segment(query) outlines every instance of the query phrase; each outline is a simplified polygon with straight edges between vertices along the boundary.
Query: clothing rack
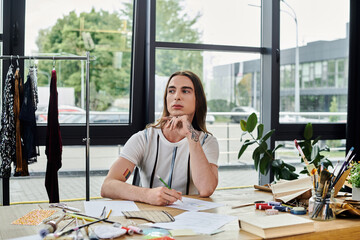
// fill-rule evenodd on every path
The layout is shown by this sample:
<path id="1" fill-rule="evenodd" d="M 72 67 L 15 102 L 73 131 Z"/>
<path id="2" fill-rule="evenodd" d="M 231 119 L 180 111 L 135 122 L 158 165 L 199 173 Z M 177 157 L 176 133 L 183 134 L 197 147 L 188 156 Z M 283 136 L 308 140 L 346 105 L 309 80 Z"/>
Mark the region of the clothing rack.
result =
<path id="1" fill-rule="evenodd" d="M 86 56 L 30 56 L 8 55 L 0 55 L 0 59 L 10 59 L 15 60 L 20 59 L 37 60 L 35 59 L 42 60 L 86 60 L 86 138 L 82 138 L 83 142 L 86 142 L 86 148 L 85 152 L 86 158 L 86 201 L 90 200 L 90 171 L 89 150 L 90 146 L 89 123 L 89 110 L 90 88 L 89 77 L 90 57 L 90 53 L 86 51 Z M 9 205 L 10 203 L 9 198 L 10 200 L 9 179 L 2 178 L 4 179 L 0 178 L 3 182 L 0 186 L 0 196 L 2 193 L 2 205 Z M 0 202 L 1 204 L 1 199 Z"/>

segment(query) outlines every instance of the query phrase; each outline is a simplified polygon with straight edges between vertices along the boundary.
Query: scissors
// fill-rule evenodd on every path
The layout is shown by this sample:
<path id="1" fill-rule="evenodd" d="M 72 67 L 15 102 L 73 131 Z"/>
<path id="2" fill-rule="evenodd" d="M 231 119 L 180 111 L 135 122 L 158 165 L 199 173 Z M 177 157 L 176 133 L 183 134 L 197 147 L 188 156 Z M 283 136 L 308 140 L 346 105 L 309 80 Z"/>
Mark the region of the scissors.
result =
<path id="1" fill-rule="evenodd" d="M 59 208 L 64 209 L 75 212 L 79 212 L 82 210 L 72 207 L 71 207 L 64 203 L 53 203 L 48 205 L 50 206 L 48 207 L 53 208 Z"/>

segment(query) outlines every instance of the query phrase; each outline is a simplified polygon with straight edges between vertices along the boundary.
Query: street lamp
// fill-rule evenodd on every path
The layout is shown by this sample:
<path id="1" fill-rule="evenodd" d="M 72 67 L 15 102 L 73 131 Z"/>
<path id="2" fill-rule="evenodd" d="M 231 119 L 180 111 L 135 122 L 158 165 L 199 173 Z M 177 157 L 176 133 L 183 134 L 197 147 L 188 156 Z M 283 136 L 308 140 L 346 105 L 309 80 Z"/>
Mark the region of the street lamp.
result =
<path id="1" fill-rule="evenodd" d="M 299 72 L 299 55 L 298 36 L 298 23 L 296 14 L 294 10 L 285 0 L 280 0 L 293 12 L 291 13 L 285 10 L 281 9 L 279 10 L 286 13 L 290 16 L 292 17 L 295 22 L 296 26 L 296 40 L 295 59 L 295 92 L 294 97 L 295 102 L 294 103 L 295 107 L 294 112 L 300 112 L 300 91 Z M 258 7 L 261 8 L 261 6 L 250 4 L 247 5 L 254 7 Z M 296 120 L 298 120 L 299 115 L 296 115 Z"/>
<path id="2" fill-rule="evenodd" d="M 298 36 L 298 23 L 296 14 L 294 10 L 285 0 L 281 0 L 292 12 L 292 14 L 286 11 L 282 10 L 283 11 L 289 15 L 294 19 L 296 26 L 296 40 L 295 59 L 295 103 L 295 112 L 300 112 L 300 91 L 299 72 L 299 55 Z M 297 120 L 299 116 L 297 114 L 296 116 Z"/>

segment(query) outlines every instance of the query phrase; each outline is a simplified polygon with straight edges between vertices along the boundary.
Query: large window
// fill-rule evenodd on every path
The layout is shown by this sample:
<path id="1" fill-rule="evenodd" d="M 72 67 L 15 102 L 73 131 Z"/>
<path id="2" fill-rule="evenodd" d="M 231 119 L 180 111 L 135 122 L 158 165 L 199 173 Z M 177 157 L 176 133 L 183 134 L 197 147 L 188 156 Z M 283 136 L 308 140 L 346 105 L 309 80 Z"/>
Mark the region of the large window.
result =
<path id="1" fill-rule="evenodd" d="M 25 35 L 25 55 L 70 56 L 84 56 L 88 50 L 92 58 L 90 73 L 90 123 L 118 123 L 127 124 L 131 121 L 129 117 L 130 103 L 132 32 L 132 12 L 133 5 L 131 0 L 117 1 L 58 1 L 26 0 Z M 60 124 L 72 124 L 85 123 L 85 61 L 58 61 L 54 64 L 57 71 L 57 82 L 59 97 Z M 46 123 L 46 119 L 49 97 L 49 85 L 53 61 L 36 61 L 38 72 L 39 103 L 37 113 L 37 123 Z"/>
<path id="2" fill-rule="evenodd" d="M 90 127 L 90 197 L 100 196 L 100 187 L 105 176 L 113 161 L 117 159 L 120 147 L 132 134 L 145 126 L 146 114 L 139 107 L 144 102 L 143 91 L 144 50 L 133 53 L 138 46 L 142 46 L 141 39 L 136 43 L 133 39 L 134 31 L 142 32 L 141 27 L 134 27 L 133 23 L 136 10 L 141 12 L 141 8 L 134 9 L 134 0 L 114 1 L 83 1 L 6 0 L 4 16 L 4 55 L 39 56 L 84 56 L 88 50 L 91 57 L 90 68 L 90 97 L 89 101 Z M 86 65 L 85 61 L 63 60 L 36 60 L 30 58 L 19 62 L 25 80 L 30 65 L 37 66 L 39 103 L 36 113 L 40 146 L 40 155 L 37 162 L 29 165 L 30 177 L 10 177 L 10 202 L 47 200 L 47 196 L 44 184 L 47 159 L 45 153 L 45 144 L 50 75 L 54 65 L 57 72 L 57 79 L 60 127 L 63 143 L 62 166 L 59 172 L 60 199 L 84 198 L 87 183 L 85 179 L 86 151 L 84 139 L 86 135 L 86 103 L 85 84 Z M 37 191 L 27 191 L 27 186 L 30 186 Z M 133 60 L 139 62 L 139 58 L 142 64 L 133 64 Z M 5 67 L 10 62 L 4 60 Z M 15 17 L 11 12 L 18 12 Z M 29 198 L 24 198 L 22 192 Z M 138 68 L 133 70 L 134 65 Z M 139 22 L 144 21 L 143 17 Z"/>
<path id="3" fill-rule="evenodd" d="M 349 26 L 349 1 L 335 0 L 330 3 L 326 0 L 312 1 L 281 0 L 280 5 L 280 43 L 281 51 L 280 62 L 281 66 L 280 71 L 280 112 L 279 121 L 285 123 L 297 122 L 330 123 L 346 122 L 348 64 Z"/>
<path id="4" fill-rule="evenodd" d="M 219 187 L 260 184 L 265 184 L 272 180 L 272 174 L 258 177 L 254 169 L 252 157 L 253 146 L 249 147 L 241 159 L 237 158 L 242 133 L 239 122 L 254 111 L 265 126 L 265 131 L 276 129 L 275 133 L 269 140 L 269 146 L 284 142 L 285 147 L 275 156 L 291 163 L 300 163 L 299 157 L 293 145 L 294 138 L 302 139 L 305 123 L 313 122 L 314 136 L 322 136 L 322 144 L 331 147 L 331 154 L 326 156 L 332 161 L 336 161 L 344 155 L 348 76 L 348 47 L 349 1 L 338 0 L 330 1 L 323 0 L 311 1 L 281 0 L 277 1 L 259 0 L 155 0 L 89 1 L 4 0 L 3 54 L 62 56 L 82 56 L 89 50 L 92 58 L 90 66 L 90 147 L 91 196 L 98 196 L 102 180 L 124 144 L 132 134 L 144 128 L 146 124 L 158 118 L 162 110 L 165 83 L 173 72 L 180 70 L 190 70 L 199 75 L 203 83 L 208 103 L 207 128 L 218 140 L 220 146 L 219 173 Z M 84 62 L 60 60 L 54 63 L 58 75 L 59 115 L 64 146 L 63 167 L 59 173 L 61 187 L 74 180 L 72 173 L 77 173 L 78 192 L 69 197 L 60 187 L 60 198 L 84 198 L 85 186 L 85 159 L 83 138 L 86 134 L 85 121 Z M 17 196 L 11 201 L 43 200 L 46 193 L 43 184 L 46 158 L 44 150 L 49 84 L 53 61 L 35 61 L 30 59 L 20 63 L 26 76 L 29 65 L 36 64 L 38 69 L 39 103 L 37 115 L 41 155 L 38 163 L 30 168 L 31 178 L 11 178 L 11 192 Z M 21 199 L 22 183 L 35 181 L 33 185 L 42 192 L 27 199 Z M 3 61 L 3 66 L 8 67 L 8 61 Z M 17 16 L 11 14 L 17 11 Z"/>
<path id="5" fill-rule="evenodd" d="M 225 0 L 220 2 L 217 0 L 182 0 L 178 1 L 170 0 L 156 0 L 156 41 L 171 42 L 193 43 L 214 44 L 241 46 L 247 46 L 260 47 L 261 16 L 259 10 L 252 5 L 260 6 L 260 0 L 241 1 L 237 0 Z"/>
<path id="6" fill-rule="evenodd" d="M 191 70 L 199 76 L 203 83 L 208 105 L 207 128 L 218 140 L 220 149 L 220 155 L 218 163 L 220 167 L 220 176 L 219 187 L 256 184 L 257 179 L 254 172 L 250 149 L 247 156 L 239 160 L 237 157 L 240 146 L 239 140 L 242 133 L 239 123 L 241 119 L 245 119 L 253 112 L 260 112 L 260 87 L 261 79 L 259 59 L 261 51 L 260 47 L 261 15 L 260 7 L 261 1 L 237 1 L 228 0 L 224 2 L 214 1 L 190 1 L 158 0 L 156 4 L 156 15 L 154 65 L 155 69 L 154 73 L 155 93 L 154 102 L 155 118 L 159 117 L 163 108 L 163 99 L 164 89 L 169 76 L 175 71 L 184 70 Z M 234 166 L 230 171 L 227 166 Z M 233 176 L 240 176 L 236 181 Z"/>

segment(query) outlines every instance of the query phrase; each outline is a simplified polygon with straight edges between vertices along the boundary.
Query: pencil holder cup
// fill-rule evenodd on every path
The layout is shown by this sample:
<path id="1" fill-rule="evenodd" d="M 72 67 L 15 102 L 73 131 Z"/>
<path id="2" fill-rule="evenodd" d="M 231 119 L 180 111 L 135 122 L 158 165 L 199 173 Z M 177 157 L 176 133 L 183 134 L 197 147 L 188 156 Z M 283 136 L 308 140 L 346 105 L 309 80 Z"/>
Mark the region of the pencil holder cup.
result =
<path id="1" fill-rule="evenodd" d="M 309 214 L 310 218 L 314 220 L 327 221 L 335 219 L 335 211 L 336 206 L 335 201 L 333 197 L 333 191 L 332 190 L 331 194 L 327 194 L 324 198 L 320 196 L 316 196 L 313 204 L 313 208 L 311 210 L 309 207 Z"/>
<path id="2" fill-rule="evenodd" d="M 314 211 L 315 201 L 316 196 L 315 195 L 315 191 L 316 190 L 312 189 L 312 195 L 309 199 L 308 206 L 308 213 L 310 217 L 311 217 Z"/>
<path id="3" fill-rule="evenodd" d="M 360 188 L 356 188 L 353 184 L 352 189 L 352 200 L 360 201 Z"/>

